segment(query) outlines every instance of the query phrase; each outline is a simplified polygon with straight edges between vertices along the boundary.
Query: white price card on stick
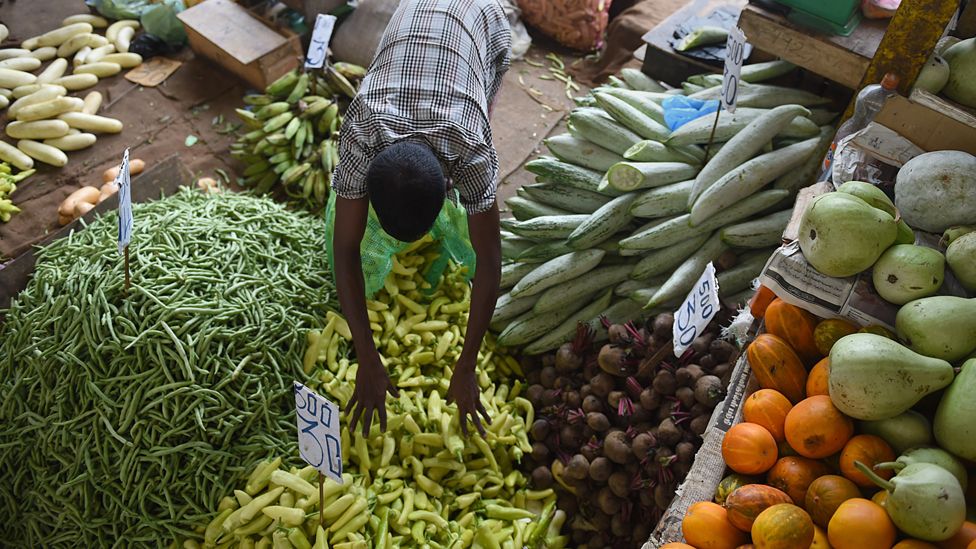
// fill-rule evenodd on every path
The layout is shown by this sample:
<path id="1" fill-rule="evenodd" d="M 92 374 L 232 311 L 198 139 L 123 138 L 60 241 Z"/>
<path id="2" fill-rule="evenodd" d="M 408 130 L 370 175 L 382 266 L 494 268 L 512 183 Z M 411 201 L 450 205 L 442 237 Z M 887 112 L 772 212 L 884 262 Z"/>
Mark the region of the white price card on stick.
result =
<path id="1" fill-rule="evenodd" d="M 118 243 L 120 254 L 129 245 L 133 228 L 133 220 L 131 202 L 131 188 L 129 158 L 129 148 L 124 151 L 122 162 L 114 183 L 118 188 Z"/>
<path id="2" fill-rule="evenodd" d="M 715 269 L 713 263 L 709 262 L 705 270 L 674 315 L 673 334 L 673 344 L 675 356 L 680 358 L 691 344 L 704 330 L 716 315 L 720 307 Z"/>
<path id="3" fill-rule="evenodd" d="M 308 49 L 305 62 L 304 69 L 319 69 L 323 67 L 326 61 L 328 48 L 337 18 L 332 15 L 322 14 L 318 14 Z"/>
<path id="4" fill-rule="evenodd" d="M 299 452 L 302 459 L 321 473 L 342 485 L 342 464 L 339 410 L 337 406 L 327 399 L 318 395 L 301 383 L 294 382 Z"/>
<path id="5" fill-rule="evenodd" d="M 736 107 L 737 97 L 740 85 L 740 77 L 745 55 L 746 41 L 744 34 L 738 26 L 734 26 L 730 31 L 727 39 L 721 99 L 721 108 L 733 114 Z"/>

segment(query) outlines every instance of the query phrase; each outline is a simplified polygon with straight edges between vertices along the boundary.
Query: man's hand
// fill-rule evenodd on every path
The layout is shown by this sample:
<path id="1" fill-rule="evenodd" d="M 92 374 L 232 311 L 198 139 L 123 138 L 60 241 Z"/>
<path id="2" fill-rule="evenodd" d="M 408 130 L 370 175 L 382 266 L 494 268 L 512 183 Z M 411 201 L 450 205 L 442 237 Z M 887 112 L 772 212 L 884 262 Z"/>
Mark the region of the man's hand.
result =
<path id="1" fill-rule="evenodd" d="M 378 414 L 380 423 L 380 430 L 385 432 L 387 425 L 387 416 L 385 406 L 385 399 L 387 392 L 395 397 L 399 396 L 398 390 L 392 383 L 378 356 L 374 354 L 372 360 L 364 360 L 360 357 L 353 396 L 349 400 L 347 411 L 350 415 L 350 432 L 354 431 L 361 418 L 363 422 L 362 435 L 367 438 L 372 422 L 374 411 Z"/>
<path id="2" fill-rule="evenodd" d="M 464 436 L 468 436 L 467 423 L 469 418 L 483 437 L 486 433 L 482 424 L 481 417 L 490 426 L 491 421 L 489 416 L 480 400 L 481 392 L 477 382 L 474 365 L 463 364 L 459 362 L 455 368 L 448 391 L 447 402 L 456 402 L 458 409 L 460 427 Z"/>

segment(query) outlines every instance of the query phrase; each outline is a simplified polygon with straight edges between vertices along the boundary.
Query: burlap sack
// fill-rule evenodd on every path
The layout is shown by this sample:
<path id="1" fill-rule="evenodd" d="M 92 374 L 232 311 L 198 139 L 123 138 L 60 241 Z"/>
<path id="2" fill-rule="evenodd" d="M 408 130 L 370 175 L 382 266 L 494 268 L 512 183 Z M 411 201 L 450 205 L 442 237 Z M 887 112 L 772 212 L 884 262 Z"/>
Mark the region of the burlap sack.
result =
<path id="1" fill-rule="evenodd" d="M 331 42 L 330 47 L 335 60 L 352 63 L 366 67 L 371 63 L 383 34 L 393 14 L 399 5 L 400 0 L 360 0 L 359 6 L 338 27 Z"/>

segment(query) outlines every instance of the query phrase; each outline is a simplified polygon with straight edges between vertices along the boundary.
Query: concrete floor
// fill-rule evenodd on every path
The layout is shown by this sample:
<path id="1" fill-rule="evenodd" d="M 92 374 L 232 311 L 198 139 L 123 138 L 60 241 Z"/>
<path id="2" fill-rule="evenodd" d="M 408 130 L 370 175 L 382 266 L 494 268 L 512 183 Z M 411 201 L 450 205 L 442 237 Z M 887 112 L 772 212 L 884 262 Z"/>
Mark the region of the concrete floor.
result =
<path id="1" fill-rule="evenodd" d="M 133 158 L 141 158 L 152 164 L 176 153 L 195 176 L 213 176 L 218 168 L 234 177 L 241 166 L 225 153 L 235 136 L 219 132 L 228 122 L 235 122 L 234 109 L 241 106 L 241 96 L 248 90 L 237 78 L 204 60 L 197 57 L 188 48 L 176 57 L 184 64 L 159 87 L 147 88 L 131 83 L 120 75 L 103 80 L 95 87 L 106 97 L 100 113 L 122 120 L 126 127 L 120 135 L 102 136 L 93 148 L 69 154 L 69 164 L 61 169 L 43 167 L 18 190 L 13 199 L 24 210 L 10 222 L 0 225 L 0 258 L 15 257 L 57 227 L 57 207 L 67 195 L 84 185 L 100 185 L 102 171 L 118 163 L 124 148 L 129 147 Z M 543 149 L 542 140 L 547 136 L 564 131 L 563 122 L 573 106 L 563 82 L 551 78 L 547 53 L 556 53 L 567 66 L 579 61 L 579 56 L 538 38 L 524 61 L 514 61 L 502 87 L 492 121 L 495 142 L 500 162 L 499 199 L 512 196 L 519 186 L 533 180 L 533 176 L 520 168 Z M 2 48 L 59 26 L 65 16 L 88 11 L 83 0 L 0 0 L 0 19 L 11 31 Z M 190 148 L 184 144 L 190 134 L 200 139 Z M 0 123 L 6 124 L 6 116 L 0 113 Z M 73 94 L 83 96 L 88 90 Z"/>

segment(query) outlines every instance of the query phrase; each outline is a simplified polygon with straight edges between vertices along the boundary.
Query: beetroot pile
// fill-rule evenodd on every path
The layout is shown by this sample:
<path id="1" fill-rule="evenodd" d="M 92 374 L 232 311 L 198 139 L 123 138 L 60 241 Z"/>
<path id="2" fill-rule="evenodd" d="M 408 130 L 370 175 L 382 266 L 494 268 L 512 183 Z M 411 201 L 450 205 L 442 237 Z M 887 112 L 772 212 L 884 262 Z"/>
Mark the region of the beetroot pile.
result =
<path id="1" fill-rule="evenodd" d="M 535 489 L 556 488 L 559 508 L 565 510 L 576 548 L 634 548 L 644 543 L 671 501 L 676 488 L 689 472 L 714 407 L 724 399 L 736 350 L 734 345 L 716 337 L 723 317 L 712 321 L 713 330 L 700 336 L 679 360 L 674 357 L 670 344 L 673 316 L 667 312 L 648 321 L 646 325 L 625 324 L 605 325 L 610 342 L 595 346 L 593 330 L 581 324 L 576 336 L 527 372 L 528 396 L 535 408 L 537 418 L 531 427 L 533 450 L 530 461 L 532 482 Z"/>

